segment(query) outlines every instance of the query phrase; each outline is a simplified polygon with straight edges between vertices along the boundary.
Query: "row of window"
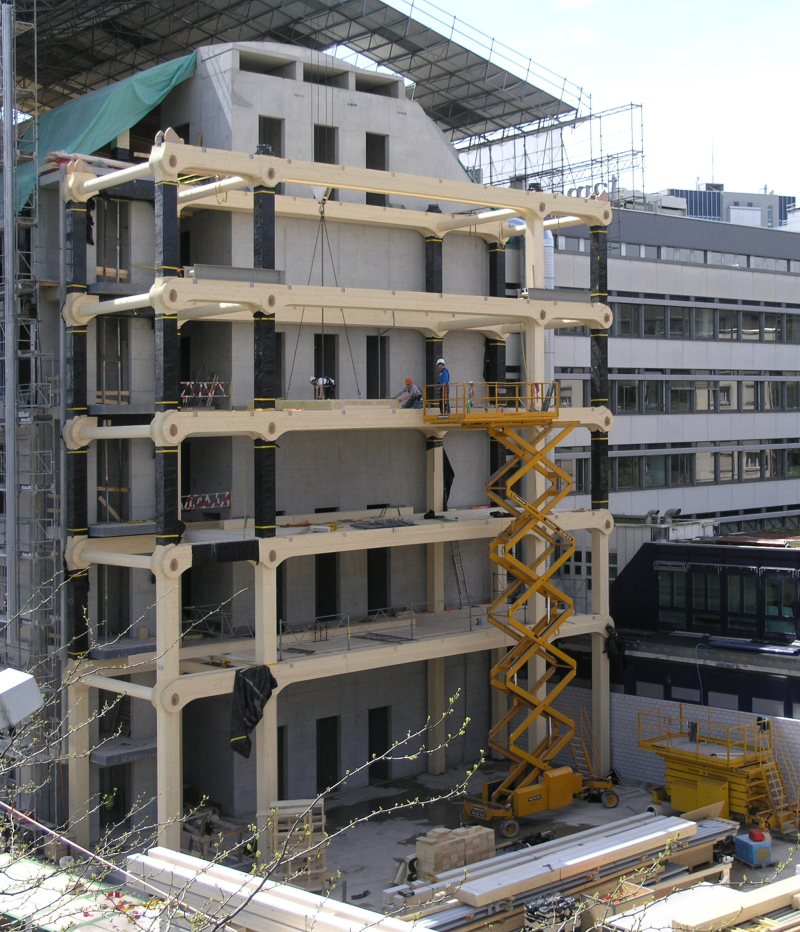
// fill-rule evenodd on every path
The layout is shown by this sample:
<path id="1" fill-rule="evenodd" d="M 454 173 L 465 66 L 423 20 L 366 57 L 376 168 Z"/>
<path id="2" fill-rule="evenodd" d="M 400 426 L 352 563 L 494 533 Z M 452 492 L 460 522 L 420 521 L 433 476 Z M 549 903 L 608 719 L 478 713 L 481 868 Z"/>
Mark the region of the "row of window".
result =
<path id="1" fill-rule="evenodd" d="M 798 578 L 790 571 L 738 567 L 683 565 L 672 567 L 662 565 L 657 568 L 658 584 L 658 621 L 661 628 L 707 633 L 781 640 L 794 640 L 798 634 Z"/>
<path id="2" fill-rule="evenodd" d="M 789 449 L 759 448 L 743 450 L 715 448 L 710 444 L 706 447 L 680 452 L 612 456 L 610 460 L 610 490 L 615 491 L 629 491 L 697 485 L 800 478 L 800 448 Z M 586 458 L 560 458 L 556 461 L 571 478 L 574 493 L 588 493 L 590 486 L 590 460 Z"/>
<path id="3" fill-rule="evenodd" d="M 741 310 L 734 308 L 723 308 L 653 305 L 617 302 L 611 305 L 614 312 L 612 336 L 662 339 L 800 343 L 800 314 L 787 314 L 771 311 Z"/>
<path id="4" fill-rule="evenodd" d="M 610 406 L 615 414 L 654 414 L 729 413 L 759 411 L 783 412 L 800 411 L 800 380 L 783 377 L 773 380 L 759 372 L 760 379 L 752 378 L 755 373 L 725 373 L 726 378 L 697 378 L 698 375 L 723 375 L 709 370 L 705 373 L 694 372 L 693 378 L 663 379 L 654 378 L 654 373 L 665 370 L 628 370 L 632 373 L 646 378 L 625 378 L 626 370 L 618 370 L 610 375 Z M 590 385 L 588 380 L 560 377 L 559 381 L 559 399 L 561 407 L 586 406 L 590 404 Z"/>
<path id="5" fill-rule="evenodd" d="M 622 257 L 630 259 L 643 259 L 653 261 L 665 261 L 767 271 L 800 273 L 800 260 L 730 253 L 708 250 L 679 247 L 624 243 L 609 241 L 608 252 L 610 257 Z M 575 253 L 590 253 L 590 239 L 559 235 L 555 237 L 557 250 Z"/>

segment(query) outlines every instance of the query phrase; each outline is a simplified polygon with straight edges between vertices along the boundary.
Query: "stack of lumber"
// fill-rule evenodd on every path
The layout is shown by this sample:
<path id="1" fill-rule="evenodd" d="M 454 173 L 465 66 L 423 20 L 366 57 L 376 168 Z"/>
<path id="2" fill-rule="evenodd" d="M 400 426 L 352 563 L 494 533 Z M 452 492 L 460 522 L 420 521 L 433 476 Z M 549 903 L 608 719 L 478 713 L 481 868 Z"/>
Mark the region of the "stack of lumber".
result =
<path id="1" fill-rule="evenodd" d="M 416 839 L 417 872 L 418 876 L 433 880 L 437 880 L 440 874 L 467 865 L 493 858 L 495 854 L 495 840 L 493 828 L 479 826 L 469 826 L 453 830 L 442 828 L 436 828 Z"/>
<path id="2" fill-rule="evenodd" d="M 734 825 L 726 820 L 705 820 L 699 823 L 675 817 L 665 817 L 647 813 L 524 849 L 439 874 L 433 884 L 420 881 L 384 890 L 384 906 L 410 914 L 427 904 L 447 901 L 478 907 L 515 900 L 542 889 L 573 891 L 592 884 L 603 878 L 612 878 L 651 860 L 666 850 L 668 858 L 681 856 L 690 845 L 707 845 L 710 840 L 722 837 L 734 830 Z"/>
<path id="3" fill-rule="evenodd" d="M 270 842 L 270 859 L 277 862 L 270 875 L 275 880 L 289 882 L 310 891 L 323 891 L 328 887 L 330 879 L 326 867 L 326 843 L 324 804 L 313 799 L 280 800 L 272 804 L 268 823 Z"/>
<path id="4" fill-rule="evenodd" d="M 791 876 L 785 879 L 766 883 L 748 891 L 704 883 L 687 890 L 676 893 L 652 904 L 626 912 L 609 920 L 606 925 L 620 932 L 647 932 L 670 929 L 680 932 L 710 932 L 743 925 L 752 921 L 763 920 L 762 928 L 797 929 L 800 925 L 800 876 Z M 793 908 L 793 913 L 781 915 L 780 923 L 765 918 L 771 913 Z"/>
<path id="5" fill-rule="evenodd" d="M 253 932 L 388 932 L 414 932 L 420 928 L 414 924 L 382 915 L 355 905 L 305 891 L 288 884 L 282 884 L 215 863 L 207 863 L 193 856 L 155 847 L 144 854 L 135 854 L 128 858 L 127 866 L 132 887 L 143 890 L 145 897 L 152 898 L 154 886 L 166 900 L 175 899 L 190 909 L 199 910 L 199 914 L 187 914 L 185 919 L 175 917 L 179 910 L 170 907 L 163 926 L 172 929 L 189 928 L 195 918 L 205 926 L 235 927 Z M 134 928 L 126 918 L 124 927 L 121 921 L 112 932 Z M 139 929 L 155 929 L 157 924 L 153 919 L 148 926 L 143 919 L 139 924 Z M 67 900 L 61 893 L 58 902 Z"/>

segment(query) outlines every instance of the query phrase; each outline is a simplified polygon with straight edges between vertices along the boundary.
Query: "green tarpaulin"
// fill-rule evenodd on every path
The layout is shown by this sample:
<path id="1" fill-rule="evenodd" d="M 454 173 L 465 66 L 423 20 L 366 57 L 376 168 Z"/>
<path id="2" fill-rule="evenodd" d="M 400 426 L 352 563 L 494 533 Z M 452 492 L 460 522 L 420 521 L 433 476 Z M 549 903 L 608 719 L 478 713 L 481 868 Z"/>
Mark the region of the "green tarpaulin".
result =
<path id="1" fill-rule="evenodd" d="M 39 117 L 38 166 L 24 165 L 18 169 L 18 208 L 22 207 L 33 192 L 38 171 L 51 151 L 62 151 L 89 154 L 104 146 L 132 127 L 163 100 L 172 89 L 193 75 L 196 69 L 196 53 L 167 62 L 71 101 Z"/>

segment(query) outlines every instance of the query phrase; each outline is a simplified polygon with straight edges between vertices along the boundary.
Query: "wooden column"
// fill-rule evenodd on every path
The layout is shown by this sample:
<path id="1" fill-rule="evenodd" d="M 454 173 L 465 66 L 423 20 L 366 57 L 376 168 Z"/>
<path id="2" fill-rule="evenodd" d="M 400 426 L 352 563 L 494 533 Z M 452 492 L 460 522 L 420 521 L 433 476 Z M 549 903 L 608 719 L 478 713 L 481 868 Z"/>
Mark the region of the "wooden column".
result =
<path id="1" fill-rule="evenodd" d="M 182 747 L 182 712 L 169 710 L 170 696 L 162 694 L 165 687 L 179 678 L 180 669 L 179 660 L 181 629 L 180 577 L 167 576 L 162 570 L 156 573 L 156 693 L 160 699 L 156 706 L 157 740 L 157 798 L 158 844 L 180 852 L 181 826 L 183 814 Z"/>
<path id="2" fill-rule="evenodd" d="M 90 714 L 89 687 L 80 682 L 67 687 L 67 707 L 68 730 L 67 747 L 69 836 L 82 846 L 88 847 L 91 840 L 90 811 L 91 807 L 90 792 L 90 731 L 89 718 Z"/>
<path id="3" fill-rule="evenodd" d="M 432 774 L 443 774 L 446 770 L 446 749 L 444 745 L 446 738 L 446 729 L 443 717 L 446 706 L 445 673 L 445 658 L 437 658 L 427 661 L 427 680 L 428 746 L 429 750 L 428 759 L 428 772 Z"/>

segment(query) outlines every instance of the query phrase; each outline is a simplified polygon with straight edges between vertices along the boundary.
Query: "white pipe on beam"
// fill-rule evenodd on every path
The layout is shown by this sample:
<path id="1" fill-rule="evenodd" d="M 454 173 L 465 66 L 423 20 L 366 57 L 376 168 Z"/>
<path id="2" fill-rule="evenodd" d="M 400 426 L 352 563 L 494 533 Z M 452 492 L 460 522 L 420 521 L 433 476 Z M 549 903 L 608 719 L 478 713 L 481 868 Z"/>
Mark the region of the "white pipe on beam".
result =
<path id="1" fill-rule="evenodd" d="M 80 558 L 83 562 L 125 567 L 133 569 L 143 569 L 148 571 L 152 569 L 151 559 L 150 555 L 130 554 L 117 552 L 97 551 L 82 549 L 80 553 Z"/>
<path id="2" fill-rule="evenodd" d="M 180 191 L 178 195 L 178 201 L 179 205 L 184 205 L 205 197 L 218 195 L 232 190 L 236 190 L 250 186 L 251 182 L 246 179 L 236 176 L 204 185 L 194 186 Z"/>
<path id="3" fill-rule="evenodd" d="M 574 216 L 564 216 L 560 217 L 552 218 L 544 221 L 544 229 L 557 230 L 561 227 L 569 227 L 573 226 L 586 225 L 585 221 L 578 217 Z"/>
<path id="4" fill-rule="evenodd" d="M 148 293 L 122 297 L 94 303 L 85 308 L 93 314 L 100 314 L 113 313 L 122 311 L 150 306 L 150 294 Z"/>
<path id="5" fill-rule="evenodd" d="M 80 427 L 79 434 L 81 441 L 117 439 L 151 439 L 151 429 L 149 424 L 143 425 L 119 425 L 91 427 L 84 426 Z"/>
<path id="6" fill-rule="evenodd" d="M 135 166 L 106 174 L 83 182 L 78 185 L 78 193 L 82 195 L 89 195 L 117 185 L 153 175 L 153 170 L 148 161 Z"/>
<path id="7" fill-rule="evenodd" d="M 177 313 L 179 321 L 186 321 L 201 318 L 207 318 L 213 316 L 223 316 L 227 314 L 246 312 L 251 312 L 256 308 L 261 306 L 257 302 L 252 305 L 246 305 L 242 304 L 222 302 L 218 304 L 211 304 L 178 310 Z"/>
<path id="8" fill-rule="evenodd" d="M 98 674 L 86 674 L 80 677 L 80 682 L 91 687 L 130 696 L 152 702 L 152 688 L 142 685 L 119 680 L 113 677 L 108 677 Z"/>
<path id="9" fill-rule="evenodd" d="M 436 224 L 438 232 L 443 232 L 470 227 L 492 222 L 506 220 L 520 216 L 520 211 L 508 208 L 472 215 L 455 216 L 451 219 L 443 220 Z"/>

